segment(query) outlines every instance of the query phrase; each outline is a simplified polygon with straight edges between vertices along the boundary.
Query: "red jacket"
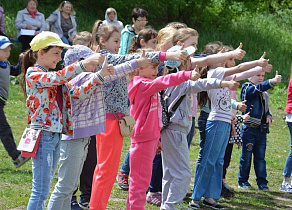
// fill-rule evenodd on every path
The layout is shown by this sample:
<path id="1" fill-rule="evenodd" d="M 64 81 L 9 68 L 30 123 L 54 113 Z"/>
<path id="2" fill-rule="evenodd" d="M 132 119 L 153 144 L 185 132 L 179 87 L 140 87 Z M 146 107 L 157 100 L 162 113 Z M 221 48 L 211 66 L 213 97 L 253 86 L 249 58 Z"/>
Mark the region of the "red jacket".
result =
<path id="1" fill-rule="evenodd" d="M 292 79 L 290 79 L 290 80 L 287 91 L 287 100 L 286 107 L 284 111 L 288 113 L 292 114 Z"/>

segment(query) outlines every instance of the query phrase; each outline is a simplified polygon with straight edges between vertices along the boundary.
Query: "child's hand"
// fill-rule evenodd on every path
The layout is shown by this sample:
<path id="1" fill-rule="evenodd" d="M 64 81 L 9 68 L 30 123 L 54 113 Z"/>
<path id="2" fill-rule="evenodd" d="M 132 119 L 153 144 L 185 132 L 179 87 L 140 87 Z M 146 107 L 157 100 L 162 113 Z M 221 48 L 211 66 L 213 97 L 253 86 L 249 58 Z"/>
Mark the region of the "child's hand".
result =
<path id="1" fill-rule="evenodd" d="M 237 81 L 236 83 L 236 75 L 235 75 L 232 80 L 228 81 L 221 81 L 221 87 L 224 88 L 222 87 L 227 87 L 231 90 L 237 91 L 236 90 L 239 86 L 240 85 Z"/>
<path id="2" fill-rule="evenodd" d="M 242 116 L 244 122 L 245 121 L 246 121 L 250 119 L 250 114 L 249 116 L 250 112 L 246 113 L 246 114 Z"/>
<path id="3" fill-rule="evenodd" d="M 161 144 L 162 143 L 160 143 L 157 148 L 156 153 L 157 154 L 161 154 L 162 150 L 163 152 L 163 148 Z"/>
<path id="4" fill-rule="evenodd" d="M 270 128 L 271 122 L 272 124 L 272 119 L 269 117 L 267 117 L 266 122 Z"/>
<path id="5" fill-rule="evenodd" d="M 247 105 L 245 104 L 246 100 L 245 100 L 241 102 L 240 101 L 237 107 L 237 110 L 242 111 L 240 112 L 244 112 L 247 108 Z"/>
<path id="6" fill-rule="evenodd" d="M 102 54 L 98 53 L 94 53 L 94 54 L 82 61 L 84 65 L 86 68 L 90 66 L 90 65 L 94 65 L 95 67 L 100 64 L 102 64 L 105 58 L 106 57 Z"/>
<path id="7" fill-rule="evenodd" d="M 239 143 L 237 143 L 237 148 L 240 149 L 242 145 L 239 141 Z"/>
<path id="8" fill-rule="evenodd" d="M 264 68 L 268 65 L 269 59 L 265 59 L 266 53 L 267 52 L 264 52 L 260 59 L 258 61 L 258 65 Z"/>
<path id="9" fill-rule="evenodd" d="M 179 50 L 175 52 L 167 52 L 166 55 L 166 60 L 174 60 L 178 61 L 183 62 L 187 59 L 188 55 L 187 52 L 183 51 L 184 45 L 185 44 L 183 44 L 180 50 Z"/>
<path id="10" fill-rule="evenodd" d="M 146 57 L 145 54 L 146 54 L 144 49 L 143 52 L 140 58 L 136 60 L 139 67 L 144 68 L 148 66 L 151 62 L 151 59 Z"/>
<path id="11" fill-rule="evenodd" d="M 273 83 L 274 85 L 277 84 L 281 82 L 282 76 L 278 74 L 278 71 L 276 71 L 276 75 L 275 76 L 272 80 L 273 80 Z"/>
<path id="12" fill-rule="evenodd" d="M 270 73 L 273 67 L 271 64 L 267 64 L 264 68 L 263 66 L 263 71 L 267 73 Z"/>
<path id="13" fill-rule="evenodd" d="M 191 80 L 194 81 L 198 80 L 201 76 L 198 72 L 198 67 L 197 64 L 194 70 L 192 70 L 191 75 Z"/>
<path id="14" fill-rule="evenodd" d="M 235 124 L 231 124 L 231 136 L 234 136 L 236 133 L 234 125 Z"/>
<path id="15" fill-rule="evenodd" d="M 235 124 L 237 121 L 237 117 L 235 117 L 231 119 L 231 124 Z"/>
<path id="16" fill-rule="evenodd" d="M 107 61 L 107 57 L 105 57 L 102 68 L 99 72 L 100 75 L 104 77 L 106 76 L 113 75 L 114 73 L 114 68 L 112 64 L 108 65 Z"/>
<path id="17" fill-rule="evenodd" d="M 242 43 L 240 43 L 239 47 L 235 50 L 233 51 L 232 56 L 233 58 L 238 60 L 242 60 L 246 53 L 243 49 L 242 51 Z"/>

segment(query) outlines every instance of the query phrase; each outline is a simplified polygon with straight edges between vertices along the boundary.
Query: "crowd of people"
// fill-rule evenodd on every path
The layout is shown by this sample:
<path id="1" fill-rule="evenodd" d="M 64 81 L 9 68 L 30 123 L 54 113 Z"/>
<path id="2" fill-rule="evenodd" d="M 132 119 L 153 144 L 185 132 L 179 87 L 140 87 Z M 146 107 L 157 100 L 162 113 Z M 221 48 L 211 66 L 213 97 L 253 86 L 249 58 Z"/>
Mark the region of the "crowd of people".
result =
<path id="1" fill-rule="evenodd" d="M 246 53 L 242 48 L 242 43 L 235 49 L 218 41 L 212 42 L 206 45 L 202 54 L 196 54 L 199 35 L 197 31 L 183 23 L 173 22 L 158 31 L 146 25 L 148 14 L 144 9 L 134 8 L 131 14 L 131 23 L 124 26 L 117 18 L 117 11 L 113 8 L 108 8 L 105 13 L 105 20 L 98 20 L 93 24 L 92 32 L 84 31 L 78 32 L 72 3 L 65 1 L 46 19 L 37 9 L 38 4 L 37 0 L 27 0 L 25 9 L 18 12 L 15 23 L 18 39 L 22 44 L 22 51 L 18 65 L 14 66 L 8 62 L 11 48 L 11 43 L 0 23 L 0 138 L 15 166 L 19 167 L 31 159 L 18 152 L 11 130 L 4 113 L 4 107 L 8 99 L 9 89 L 9 76 L 22 74 L 21 85 L 25 94 L 30 129 L 42 130 L 36 157 L 32 158 L 32 186 L 31 195 L 27 206 L 27 210 L 44 209 L 48 198 L 47 209 L 65 210 L 78 209 L 105 210 L 115 181 L 122 190 L 128 191 L 127 208 L 135 210 L 143 209 L 146 202 L 160 207 L 161 210 L 184 209 L 198 209 L 202 205 L 216 209 L 225 208 L 217 202 L 220 197 L 231 198 L 234 194 L 226 179 L 227 169 L 230 163 L 234 143 L 242 150 L 239 164 L 238 187 L 245 190 L 253 189 L 249 182 L 251 163 L 253 157 L 258 190 L 269 191 L 265 157 L 267 137 L 272 120 L 272 116 L 269 110 L 267 90 L 281 82 L 281 76 L 277 71 L 272 79 L 264 80 L 265 73 L 273 71 L 265 53 L 259 52 L 259 59 L 236 65 L 235 60 L 242 60 Z M 119 120 L 126 116 L 132 116 L 136 122 L 131 137 L 131 145 L 119 171 L 119 167 L 124 137 L 121 135 Z M 195 120 L 199 111 L 198 124 L 200 139 L 200 150 L 197 159 L 193 186 L 189 154 L 189 149 L 195 133 Z M 291 192 L 292 148 L 286 161 L 280 191 Z M 286 117 L 292 142 L 292 83 L 290 80 L 287 96 Z M 238 80 L 249 79 L 241 87 L 240 102 L 237 98 Z M 58 167 L 58 180 L 49 198 L 52 181 Z M 185 197 L 191 198 L 188 208 L 181 204 Z M 79 202 L 75 194 L 79 187 L 80 193 Z M 64 69 L 58 69 L 60 61 Z M 0 7 L 0 15 L 5 10 Z M 193 191 L 187 192 L 191 185 Z"/>

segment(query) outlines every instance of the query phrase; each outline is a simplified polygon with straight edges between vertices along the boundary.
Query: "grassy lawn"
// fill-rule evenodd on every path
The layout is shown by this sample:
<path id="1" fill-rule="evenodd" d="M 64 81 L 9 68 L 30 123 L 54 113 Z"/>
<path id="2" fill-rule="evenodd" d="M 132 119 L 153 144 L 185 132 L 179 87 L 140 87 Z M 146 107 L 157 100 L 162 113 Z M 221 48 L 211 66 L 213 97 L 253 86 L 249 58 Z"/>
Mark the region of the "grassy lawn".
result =
<path id="1" fill-rule="evenodd" d="M 244 191 L 237 189 L 237 182 L 238 164 L 241 151 L 235 147 L 233 151 L 231 164 L 227 174 L 227 181 L 235 191 L 236 196 L 230 200 L 224 199 L 220 199 L 220 203 L 230 208 L 241 209 L 283 209 L 292 208 L 292 194 L 286 194 L 279 191 L 279 186 L 282 181 L 282 175 L 285 159 L 289 151 L 289 136 L 288 129 L 284 121 L 285 114 L 283 110 L 286 98 L 286 89 L 275 88 L 271 94 L 270 108 L 273 115 L 273 124 L 271 128 L 271 132 L 268 136 L 268 143 L 266 156 L 268 177 L 269 182 L 270 192 L 260 192 L 257 190 Z M 0 144 L 0 209 L 25 209 L 27 203 L 30 195 L 32 175 L 30 161 L 19 169 L 15 169 L 2 144 Z M 23 98 L 23 95 L 18 85 L 11 85 L 10 99 L 5 109 L 8 120 L 11 125 L 17 144 L 26 125 L 26 109 Z M 120 190 L 115 183 L 108 205 L 108 209 L 125 209 L 127 192 Z M 192 168 L 194 170 L 199 147 L 199 136 L 195 135 L 190 151 L 190 157 Z M 121 163 L 128 150 L 130 141 L 129 139 L 125 139 L 121 161 Z M 252 168 L 250 179 L 250 183 L 256 188 L 255 174 Z M 151 205 L 147 204 L 145 209 L 160 209 Z M 184 200 L 186 205 L 190 200 Z M 57 181 L 55 176 L 54 183 Z"/>

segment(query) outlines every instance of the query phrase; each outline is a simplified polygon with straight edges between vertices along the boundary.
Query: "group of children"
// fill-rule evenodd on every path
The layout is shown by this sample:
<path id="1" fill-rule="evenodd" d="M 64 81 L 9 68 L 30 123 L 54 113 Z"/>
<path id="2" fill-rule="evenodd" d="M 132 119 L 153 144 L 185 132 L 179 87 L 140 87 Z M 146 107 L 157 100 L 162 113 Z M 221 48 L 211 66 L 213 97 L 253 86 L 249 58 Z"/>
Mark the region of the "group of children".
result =
<path id="1" fill-rule="evenodd" d="M 77 34 L 72 46 L 63 43 L 59 36 L 52 32 L 43 32 L 35 36 L 30 44 L 30 49 L 24 53 L 22 60 L 23 88 L 27 96 L 28 122 L 31 128 L 43 130 L 40 141 L 36 158 L 32 158 L 33 179 L 32 190 L 27 209 L 44 209 L 54 175 L 59 162 L 58 180 L 48 202 L 48 209 L 71 209 L 71 200 L 83 170 L 95 167 L 90 184 L 89 195 L 79 204 L 83 209 L 102 210 L 106 208 L 118 170 L 123 142 L 118 119 L 130 115 L 135 119 L 130 149 L 124 164 L 127 169 L 118 173 L 121 179 L 130 177 L 130 183 L 125 182 L 120 185 L 128 190 L 127 209 L 142 210 L 146 202 L 146 192 L 150 186 L 147 202 L 160 206 L 162 210 L 177 209 L 188 192 L 192 176 L 189 155 L 190 138 L 194 136 L 194 115 L 197 111 L 197 92 L 201 113 L 198 121 L 200 133 L 200 148 L 189 209 L 200 209 L 200 201 L 204 196 L 203 205 L 216 209 L 225 208 L 215 201 L 227 192 L 227 197 L 232 197 L 225 180 L 226 170 L 230 161 L 233 143 L 243 146 L 240 160 L 238 180 L 239 188 L 252 189 L 248 181 L 252 156 L 253 154 L 258 190 L 269 190 L 265 162 L 266 137 L 271 121 L 266 90 L 281 82 L 281 76 L 276 72 L 275 78 L 264 81 L 264 74 L 271 71 L 272 67 L 265 58 L 265 53 L 257 60 L 235 65 L 235 60 L 241 60 L 246 55 L 241 43 L 235 50 L 218 42 L 208 44 L 204 49 L 205 56 L 194 56 L 198 42 L 198 32 L 184 24 L 174 23 L 168 25 L 157 33 L 154 29 L 145 28 L 132 38 L 131 54 L 119 55 L 121 35 L 120 29 L 111 24 L 102 24 L 102 21 L 96 21 L 92 34 L 84 32 Z M 0 60 L 10 66 L 7 62 L 10 51 L 10 41 L 0 41 Z M 94 146 L 97 159 L 87 166 L 85 161 L 89 148 Z M 239 86 L 238 80 L 249 78 L 249 82 L 243 84 L 240 96 L 243 102 L 236 102 L 236 90 Z M 53 71 L 61 60 L 61 53 L 64 48 L 68 48 L 64 58 L 65 69 Z M 167 112 L 170 120 L 167 126 L 162 125 L 162 112 Z M 133 19 L 147 22 L 146 15 L 142 13 Z M 290 178 L 291 170 L 287 169 L 284 176 Z M 43 129 L 42 124 L 49 112 L 48 120 Z M 7 90 L 5 95 L 0 95 L 4 102 L 7 98 Z M 238 123 L 244 121 L 241 132 Z M 242 111 L 243 115 L 236 114 L 236 109 Z M 162 167 L 156 167 L 160 163 Z"/>

